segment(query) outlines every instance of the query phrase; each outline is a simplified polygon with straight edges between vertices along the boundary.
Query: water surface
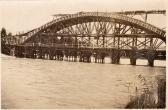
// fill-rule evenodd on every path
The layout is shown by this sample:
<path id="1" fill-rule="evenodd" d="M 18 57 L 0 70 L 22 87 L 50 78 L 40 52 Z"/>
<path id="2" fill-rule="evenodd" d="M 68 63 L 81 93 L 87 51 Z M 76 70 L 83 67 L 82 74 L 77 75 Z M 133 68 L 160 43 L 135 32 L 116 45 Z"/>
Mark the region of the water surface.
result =
<path id="1" fill-rule="evenodd" d="M 50 108 L 124 108 L 129 101 L 130 94 L 134 94 L 135 87 L 141 86 L 141 83 L 137 77 L 140 73 L 142 75 L 150 81 L 152 81 L 156 75 L 165 75 L 165 68 L 163 67 L 134 66 L 128 65 L 99 64 L 93 63 L 68 62 L 64 61 L 55 61 L 36 59 L 31 59 L 8 57 L 3 55 L 1 57 L 2 85 L 2 108 Z M 139 60 L 138 64 L 142 65 L 148 62 L 144 60 Z M 165 62 L 161 62 L 157 61 L 158 66 L 164 66 Z M 122 60 L 121 63 L 124 64 L 129 64 L 128 60 Z"/>

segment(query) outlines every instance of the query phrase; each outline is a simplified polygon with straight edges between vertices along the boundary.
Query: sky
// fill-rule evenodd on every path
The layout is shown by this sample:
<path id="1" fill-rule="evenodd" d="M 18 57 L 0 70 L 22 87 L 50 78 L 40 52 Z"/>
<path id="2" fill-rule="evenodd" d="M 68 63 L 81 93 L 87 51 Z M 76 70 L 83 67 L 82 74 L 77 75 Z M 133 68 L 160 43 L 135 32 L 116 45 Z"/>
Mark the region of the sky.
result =
<path id="1" fill-rule="evenodd" d="M 155 10 L 162 9 L 160 10 L 166 9 L 166 0 L 16 0 L 9 1 L 5 0 L 4 1 L 0 1 L 0 29 L 4 26 L 7 30 L 7 32 L 11 32 L 15 34 L 19 32 L 26 32 L 33 29 L 38 27 L 52 20 L 53 19 L 52 15 L 56 14 L 65 13 L 76 13 L 80 11 L 85 11 L 89 12 L 93 11 L 108 12 L 122 11 L 135 10 Z M 162 28 L 165 27 L 166 18 L 163 14 L 158 16 L 152 17 L 151 18 L 149 17 L 150 22 L 155 25 Z"/>

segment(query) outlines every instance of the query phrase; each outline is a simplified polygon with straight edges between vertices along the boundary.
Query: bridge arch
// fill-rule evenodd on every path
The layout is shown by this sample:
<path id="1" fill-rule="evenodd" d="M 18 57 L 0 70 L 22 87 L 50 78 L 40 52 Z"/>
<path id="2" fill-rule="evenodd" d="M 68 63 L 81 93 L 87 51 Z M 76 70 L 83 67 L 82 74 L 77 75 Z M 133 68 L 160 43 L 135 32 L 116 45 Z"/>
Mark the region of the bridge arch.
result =
<path id="1" fill-rule="evenodd" d="M 83 13 L 78 13 L 65 16 L 59 18 L 47 23 L 40 27 L 28 32 L 24 34 L 23 35 L 22 43 L 24 43 L 28 41 L 31 38 L 39 34 L 40 33 L 46 33 L 49 29 L 49 31 L 53 30 L 51 31 L 57 32 L 61 30 L 70 26 L 77 25 L 82 23 L 93 22 L 97 22 L 101 21 L 106 22 L 113 22 L 122 24 L 136 28 L 140 29 L 146 32 L 146 33 L 153 34 L 152 38 L 156 38 L 160 39 L 164 42 L 166 43 L 165 31 L 154 26 L 145 22 L 141 21 L 137 19 L 132 18 L 124 15 L 111 13 L 97 12 L 81 12 Z"/>

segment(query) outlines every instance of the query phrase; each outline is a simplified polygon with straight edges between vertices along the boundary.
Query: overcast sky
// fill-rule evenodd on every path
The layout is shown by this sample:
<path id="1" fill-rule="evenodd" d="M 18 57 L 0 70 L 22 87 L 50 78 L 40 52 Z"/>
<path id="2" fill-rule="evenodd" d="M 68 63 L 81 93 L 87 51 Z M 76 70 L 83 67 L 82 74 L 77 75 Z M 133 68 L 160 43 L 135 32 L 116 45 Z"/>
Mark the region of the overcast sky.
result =
<path id="1" fill-rule="evenodd" d="M 4 27 L 6 28 L 8 32 L 16 33 L 20 31 L 24 31 L 25 32 L 29 30 L 36 28 L 53 19 L 51 15 L 55 14 L 64 13 L 75 13 L 81 11 L 101 11 L 108 12 L 132 10 L 151 10 L 166 9 L 166 0 L 33 0 L 35 1 L 29 0 L 16 1 L 12 0 L 14 1 L 0 1 L 0 28 Z M 164 27 L 165 23 L 166 17 L 162 16 L 156 16 L 154 21 L 152 17 L 152 22 L 160 27 Z"/>

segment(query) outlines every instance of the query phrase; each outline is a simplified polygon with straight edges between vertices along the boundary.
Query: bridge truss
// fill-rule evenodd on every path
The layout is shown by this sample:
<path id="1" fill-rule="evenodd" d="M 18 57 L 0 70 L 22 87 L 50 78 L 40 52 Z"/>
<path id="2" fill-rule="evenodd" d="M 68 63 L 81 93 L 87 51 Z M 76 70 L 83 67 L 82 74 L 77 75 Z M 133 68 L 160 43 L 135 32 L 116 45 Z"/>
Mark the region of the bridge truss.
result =
<path id="1" fill-rule="evenodd" d="M 51 59 L 59 59 L 60 56 L 62 60 L 62 56 L 71 57 L 76 61 L 79 56 L 81 61 L 85 62 L 90 62 L 90 57 L 93 56 L 95 57 L 95 62 L 99 62 L 103 63 L 106 56 L 111 57 L 112 63 L 117 64 L 119 63 L 120 57 L 126 57 L 130 58 L 131 64 L 136 65 L 136 58 L 147 58 L 149 65 L 153 66 L 154 59 L 165 59 L 165 52 L 166 38 L 165 31 L 146 22 L 130 17 L 130 15 L 137 14 L 141 14 L 145 13 L 145 15 L 154 13 L 153 11 L 143 12 L 145 11 L 139 11 L 135 12 L 119 12 L 115 13 L 99 12 L 80 12 L 75 14 L 65 15 L 50 22 L 40 27 L 28 32 L 21 35 L 21 39 L 17 40 L 16 51 L 20 46 L 22 49 L 16 52 L 18 53 L 22 50 L 24 54 L 29 54 L 33 52 L 33 55 L 40 56 L 41 59 L 47 55 Z M 161 14 L 165 14 L 165 11 L 157 11 L 156 13 Z M 25 51 L 24 47 L 29 48 Z"/>

